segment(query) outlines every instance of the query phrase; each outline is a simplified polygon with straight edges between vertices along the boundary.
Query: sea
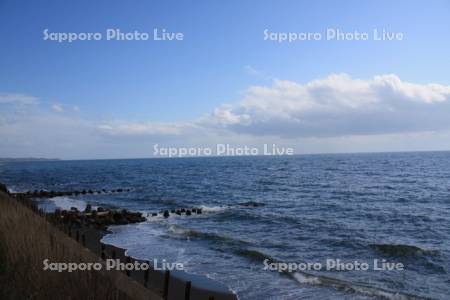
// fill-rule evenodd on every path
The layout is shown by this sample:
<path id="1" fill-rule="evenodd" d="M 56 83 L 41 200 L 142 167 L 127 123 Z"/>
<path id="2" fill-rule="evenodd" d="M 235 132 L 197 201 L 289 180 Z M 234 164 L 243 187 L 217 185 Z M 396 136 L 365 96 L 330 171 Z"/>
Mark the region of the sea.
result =
<path id="1" fill-rule="evenodd" d="M 402 153 L 327 154 L 282 156 L 210 157 L 98 160 L 45 161 L 2 163 L 0 167 L 0 180 L 14 192 L 33 190 L 71 191 L 85 189 L 99 190 L 130 189 L 130 192 L 59 197 L 38 200 L 47 207 L 69 208 L 75 206 L 82 210 L 88 203 L 94 206 L 122 208 L 143 213 L 148 219 L 142 223 L 110 227 L 111 233 L 104 237 L 103 242 L 127 249 L 128 254 L 137 258 L 182 263 L 186 272 L 206 276 L 226 285 L 242 299 L 450 299 L 450 152 L 412 152 Z M 202 214 L 159 216 L 150 216 L 168 209 L 202 208 Z M 369 267 L 363 269 L 356 267 L 362 264 Z"/>

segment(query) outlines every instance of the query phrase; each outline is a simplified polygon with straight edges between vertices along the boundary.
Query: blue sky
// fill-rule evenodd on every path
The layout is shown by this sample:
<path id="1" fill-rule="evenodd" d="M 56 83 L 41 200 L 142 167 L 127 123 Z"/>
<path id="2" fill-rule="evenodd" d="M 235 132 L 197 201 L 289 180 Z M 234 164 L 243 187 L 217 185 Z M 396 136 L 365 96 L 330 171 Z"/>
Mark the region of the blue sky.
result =
<path id="1" fill-rule="evenodd" d="M 0 156 L 29 155 L 54 156 L 71 158 L 147 156 L 148 146 L 155 137 L 153 129 L 133 140 L 118 134 L 131 148 L 107 143 L 101 133 L 89 130 L 90 142 L 99 146 L 83 151 L 82 144 L 50 149 L 40 141 L 50 137 L 60 140 L 65 139 L 47 126 L 38 131 L 42 139 L 32 140 L 40 123 L 33 126 L 29 120 L 11 119 L 11 113 L 62 119 L 54 122 L 74 123 L 72 131 L 82 130 L 77 121 L 91 128 L 98 128 L 105 124 L 151 124 L 185 126 L 207 116 L 227 103 L 238 104 L 233 110 L 233 115 L 251 115 L 253 124 L 260 124 L 268 116 L 249 112 L 249 104 L 243 105 L 252 86 L 273 88 L 276 80 L 288 81 L 300 85 L 343 72 L 355 80 L 372 80 L 375 76 L 394 74 L 403 82 L 420 85 L 436 84 L 443 88 L 439 97 L 448 98 L 450 59 L 450 3 L 446 1 L 306 1 L 95 1 L 0 1 L 0 93 L 4 100 L 0 104 L 3 124 L 12 122 L 23 126 L 2 129 L 4 151 Z M 275 32 L 323 32 L 328 28 L 338 28 L 344 31 L 371 31 L 375 28 L 404 33 L 404 41 L 307 41 L 288 43 L 264 41 L 262 32 L 266 29 Z M 82 41 L 63 43 L 43 40 L 43 31 L 46 27 L 53 32 L 103 32 L 108 28 L 119 28 L 123 31 L 151 32 L 155 28 L 184 33 L 184 41 L 169 42 L 145 41 Z M 229 134 L 240 134 L 234 141 L 247 141 L 257 132 L 260 138 L 262 129 L 249 130 L 248 123 L 238 124 L 224 124 Z M 326 146 L 303 144 L 306 152 L 346 151 L 343 147 L 331 146 L 328 139 Z M 270 124 L 271 128 L 278 128 L 269 139 L 285 138 L 285 132 L 296 131 L 296 126 L 283 130 L 281 124 Z M 375 134 L 418 133 L 422 125 L 418 124 L 413 131 L 409 125 L 401 130 L 384 130 Z M 36 98 L 36 103 L 30 108 L 7 99 L 17 99 L 18 95 Z M 406 150 L 418 148 L 407 143 L 391 149 L 385 143 L 374 146 L 374 150 Z M 446 125 L 432 126 L 424 121 L 423 131 L 446 131 Z M 333 137 L 374 134 L 369 131 L 345 132 Z M 332 137 L 326 131 L 316 136 L 309 134 L 308 138 Z M 437 142 L 434 148 L 441 149 L 449 145 Z M 198 137 L 193 135 L 188 144 L 198 143 Z M 350 146 L 348 151 L 371 150 Z M 299 145 L 300 140 L 292 140 L 284 143 Z M 221 135 L 209 130 L 212 137 Z"/>

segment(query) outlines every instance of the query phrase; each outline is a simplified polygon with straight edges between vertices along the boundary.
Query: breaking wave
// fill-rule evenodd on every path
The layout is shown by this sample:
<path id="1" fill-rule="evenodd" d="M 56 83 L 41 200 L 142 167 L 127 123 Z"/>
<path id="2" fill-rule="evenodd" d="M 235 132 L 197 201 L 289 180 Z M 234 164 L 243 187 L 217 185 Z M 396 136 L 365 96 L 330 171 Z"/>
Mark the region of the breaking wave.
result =
<path id="1" fill-rule="evenodd" d="M 429 299 L 410 294 L 397 292 L 362 284 L 353 283 L 353 282 L 326 276 L 312 274 L 302 271 L 298 271 L 292 272 L 284 271 L 280 273 L 288 276 L 300 284 L 307 284 L 332 288 L 350 293 L 355 293 L 372 297 L 390 300 L 416 300 Z M 263 261 L 267 259 L 270 263 L 279 263 L 282 262 L 260 251 L 252 249 L 242 249 L 236 252 L 238 254 L 253 259 L 251 260 Z"/>
<path id="2" fill-rule="evenodd" d="M 422 255 L 436 255 L 439 253 L 437 250 L 423 249 L 419 247 L 411 245 L 397 244 L 370 244 L 370 247 L 386 255 L 392 256 L 403 257 Z"/>
<path id="3" fill-rule="evenodd" d="M 73 207 L 77 208 L 79 211 L 83 211 L 86 207 L 87 203 L 83 200 L 70 198 L 70 197 L 61 196 L 59 197 L 55 197 L 48 199 L 53 202 L 57 208 L 64 210 L 69 210 Z"/>

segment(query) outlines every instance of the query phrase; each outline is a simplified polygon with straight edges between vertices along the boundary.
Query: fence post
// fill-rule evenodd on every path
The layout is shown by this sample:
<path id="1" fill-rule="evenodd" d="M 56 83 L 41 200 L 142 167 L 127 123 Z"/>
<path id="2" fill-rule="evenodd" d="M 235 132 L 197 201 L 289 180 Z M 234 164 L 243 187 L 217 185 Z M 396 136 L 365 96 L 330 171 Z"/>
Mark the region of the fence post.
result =
<path id="1" fill-rule="evenodd" d="M 53 250 L 54 247 L 54 238 L 52 233 L 49 234 L 50 241 L 50 245 Z"/>
<path id="2" fill-rule="evenodd" d="M 168 270 L 165 271 L 164 282 L 163 299 L 168 299 L 169 279 L 170 281 L 170 271 Z"/>
<path id="3" fill-rule="evenodd" d="M 144 286 L 147 287 L 148 285 L 149 274 L 149 270 L 147 268 L 144 273 Z"/>
<path id="4" fill-rule="evenodd" d="M 183 299 L 187 300 L 190 300 L 191 283 L 191 282 L 192 281 L 188 281 L 186 282 L 185 291 L 185 298 Z"/>
<path id="5" fill-rule="evenodd" d="M 127 256 L 126 258 L 126 262 L 127 264 L 131 262 L 130 257 Z M 130 276 L 130 269 L 129 271 L 126 267 L 126 275 L 129 276 Z"/>

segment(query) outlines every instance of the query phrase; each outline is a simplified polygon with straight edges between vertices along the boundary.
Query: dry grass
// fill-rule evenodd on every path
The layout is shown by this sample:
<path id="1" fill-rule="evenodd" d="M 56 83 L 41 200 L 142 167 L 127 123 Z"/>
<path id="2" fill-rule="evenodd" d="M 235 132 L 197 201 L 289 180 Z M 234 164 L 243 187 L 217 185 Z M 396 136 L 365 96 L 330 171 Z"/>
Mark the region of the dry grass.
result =
<path id="1" fill-rule="evenodd" d="M 52 262 L 101 262 L 100 258 L 55 228 L 31 210 L 0 191 L 0 294 L 2 299 L 153 299 L 157 299 L 152 293 L 120 272 L 108 271 L 78 271 L 70 273 L 66 272 L 43 271 L 43 260 L 48 259 Z"/>

